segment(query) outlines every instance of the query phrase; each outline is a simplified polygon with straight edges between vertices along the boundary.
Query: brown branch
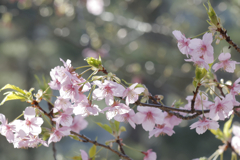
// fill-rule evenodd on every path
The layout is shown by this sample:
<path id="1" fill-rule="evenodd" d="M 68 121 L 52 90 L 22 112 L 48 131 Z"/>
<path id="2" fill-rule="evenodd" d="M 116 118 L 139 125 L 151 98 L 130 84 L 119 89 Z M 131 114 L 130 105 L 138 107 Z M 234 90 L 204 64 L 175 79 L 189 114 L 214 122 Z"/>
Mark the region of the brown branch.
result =
<path id="1" fill-rule="evenodd" d="M 224 95 L 222 88 L 219 83 L 215 78 L 214 81 L 215 82 L 217 83 L 217 86 L 216 86 L 219 90 L 222 96 L 225 97 L 225 93 Z"/>
<path id="2" fill-rule="evenodd" d="M 102 147 L 107 149 L 118 155 L 120 157 L 127 160 L 132 160 L 131 158 L 126 155 L 125 154 L 123 150 L 123 153 L 121 153 L 113 149 L 109 146 L 96 142 L 98 141 L 93 141 L 88 138 L 84 135 L 76 133 L 72 131 L 71 130 L 71 134 L 75 135 L 85 140 L 80 142 L 88 142 L 94 144 L 94 145 Z M 35 107 L 42 111 L 45 115 L 49 117 L 49 118 L 53 124 L 56 124 L 56 122 L 52 121 L 52 118 L 49 113 L 48 113 L 39 106 L 38 102 L 34 100 L 32 103 L 33 107 Z M 55 148 L 56 147 L 52 148 L 55 149 Z M 54 153 L 55 155 L 55 152 Z"/>
<path id="3" fill-rule="evenodd" d="M 118 135 L 116 142 L 117 143 L 118 143 L 121 153 L 125 155 L 125 153 L 122 146 L 121 139 L 120 141 L 119 137 Z"/>
<path id="4" fill-rule="evenodd" d="M 229 38 L 231 37 L 227 35 L 227 30 L 223 28 L 217 28 L 217 30 L 220 34 L 220 36 L 221 34 L 223 38 L 231 45 L 240 53 L 240 48 Z"/>
<path id="5" fill-rule="evenodd" d="M 194 113 L 195 109 L 194 108 L 196 97 L 198 93 L 198 91 L 201 85 L 199 82 L 197 86 L 195 93 L 193 90 L 193 94 L 194 94 L 192 101 L 191 99 L 191 113 Z"/>
<path id="6" fill-rule="evenodd" d="M 109 146 L 96 142 L 98 141 L 93 141 L 88 138 L 85 136 L 81 134 L 79 134 L 75 132 L 71 131 L 71 134 L 75 135 L 85 140 L 82 142 L 88 142 L 94 144 L 94 145 L 102 147 L 107 149 L 118 155 L 120 157 L 127 160 L 132 160 L 131 158 L 124 154 L 117 151 L 113 149 Z"/>

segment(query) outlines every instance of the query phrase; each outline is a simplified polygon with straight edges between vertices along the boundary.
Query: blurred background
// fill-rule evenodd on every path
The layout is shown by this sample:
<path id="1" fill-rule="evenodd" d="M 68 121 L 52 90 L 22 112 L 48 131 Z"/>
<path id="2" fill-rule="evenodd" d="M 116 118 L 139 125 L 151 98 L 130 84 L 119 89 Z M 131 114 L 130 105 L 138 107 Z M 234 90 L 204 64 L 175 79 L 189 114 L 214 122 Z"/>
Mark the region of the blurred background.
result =
<path id="1" fill-rule="evenodd" d="M 74 67 L 85 65 L 84 57 L 97 57 L 100 53 L 105 68 L 119 77 L 129 82 L 136 82 L 145 84 L 151 93 L 164 95 L 164 103 L 169 106 L 176 100 L 180 99 L 186 103 L 186 96 L 191 95 L 193 90 L 192 79 L 194 75 L 194 68 L 192 64 L 184 62 L 185 56 L 178 51 L 176 39 L 172 35 L 172 30 L 179 30 L 188 37 L 192 37 L 208 30 L 207 14 L 203 4 L 207 0 L 87 0 L 0 0 L 0 88 L 8 83 L 13 84 L 27 90 L 34 86 L 36 92 L 39 86 L 34 76 L 35 74 L 41 78 L 43 74 L 50 81 L 49 71 L 57 65 L 62 65 L 58 58 L 65 60 L 70 59 Z M 194 130 L 190 130 L 189 126 L 194 121 L 183 121 L 180 126 L 174 128 L 176 133 L 172 137 L 165 136 L 148 138 L 148 132 L 144 131 L 140 125 L 134 130 L 127 124 L 121 123 L 127 128 L 127 132 L 122 134 L 123 142 L 136 149 L 145 151 L 151 148 L 157 153 L 158 159 L 167 160 L 186 160 L 204 156 L 210 156 L 218 147 L 221 143 L 208 131 L 204 134 L 199 136 Z M 240 15 L 240 0 L 211 0 L 212 5 L 234 42 L 240 45 Z M 51 146 L 47 148 L 42 146 L 36 149 L 14 149 L 12 144 L 8 143 L 4 136 L 0 136 L 0 160 L 7 160 L 17 159 L 22 160 L 49 160 L 53 159 Z M 58 160 L 68 159 L 80 154 L 79 149 L 88 150 L 92 145 L 74 141 L 69 138 L 64 138 L 56 146 Z M 104 114 L 97 117 L 88 117 L 89 126 L 81 132 L 92 139 L 98 137 L 98 141 L 102 143 L 113 138 L 105 131 L 96 125 L 93 121 L 100 121 L 108 123 Z M 1 106 L 0 112 L 6 115 L 10 121 L 16 118 L 28 104 L 17 101 L 10 101 Z M 239 61 L 240 55 L 232 48 L 228 50 L 228 44 L 223 41 L 218 45 L 213 44 L 216 58 L 223 51 L 232 52 L 232 59 Z M 217 72 L 218 79 L 222 78 L 235 81 L 240 75 L 240 67 L 238 66 L 233 75 L 221 71 Z M 143 159 L 143 155 L 125 148 L 127 154 L 135 160 Z M 108 155 L 107 159 L 114 160 L 119 158 L 103 149 L 99 154 L 101 159 Z M 2 92 L 0 98 L 3 99 Z"/>

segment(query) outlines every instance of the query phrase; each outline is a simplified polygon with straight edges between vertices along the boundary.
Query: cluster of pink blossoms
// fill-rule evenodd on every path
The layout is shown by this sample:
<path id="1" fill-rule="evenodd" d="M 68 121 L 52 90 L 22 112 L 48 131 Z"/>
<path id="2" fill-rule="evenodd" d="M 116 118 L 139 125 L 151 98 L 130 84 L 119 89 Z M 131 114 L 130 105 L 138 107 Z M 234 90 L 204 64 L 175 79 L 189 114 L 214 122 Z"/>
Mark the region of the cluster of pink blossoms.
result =
<path id="1" fill-rule="evenodd" d="M 38 137 L 38 136 L 41 132 L 42 131 L 41 126 L 43 123 L 43 119 L 40 117 L 36 117 L 35 109 L 31 107 L 27 107 L 24 112 L 24 119 L 26 120 L 16 120 L 10 123 L 8 123 L 8 121 L 3 114 L 0 114 L 0 123 L 1 121 L 0 129 L 0 133 L 4 136 L 5 136 L 7 140 L 9 143 L 13 143 L 15 149 L 16 148 L 26 148 L 30 147 L 32 148 L 36 147 L 40 143 L 44 145 L 44 146 L 48 146 L 48 145 L 45 141 Z"/>
<path id="2" fill-rule="evenodd" d="M 240 82 L 240 78 L 234 82 L 233 86 L 228 86 L 231 92 L 224 97 L 218 96 L 215 97 L 214 102 L 208 101 L 206 93 L 198 94 L 195 101 L 194 109 L 199 110 L 204 110 L 209 108 L 210 112 L 206 114 L 196 122 L 189 127 L 192 129 L 196 128 L 196 133 L 200 134 L 204 133 L 207 129 L 215 129 L 219 128 L 218 120 L 224 120 L 232 114 L 234 106 L 238 106 L 240 103 L 236 101 L 235 97 L 240 91 L 240 84 L 237 84 Z M 174 30 L 173 34 L 176 38 L 178 42 L 178 49 L 189 58 L 189 54 L 191 58 L 184 61 L 191 61 L 199 67 L 206 68 L 204 69 L 209 70 L 209 64 L 212 64 L 214 61 L 214 52 L 213 48 L 211 44 L 213 40 L 212 33 L 205 33 L 202 39 L 194 38 L 195 39 L 186 38 L 180 31 Z M 235 69 L 235 65 L 240 63 L 230 60 L 231 56 L 230 53 L 221 53 L 218 58 L 220 62 L 214 64 L 212 67 L 215 73 L 218 69 L 223 68 L 227 72 L 233 73 Z M 186 99 L 189 101 L 185 108 L 191 110 L 191 102 L 194 96 L 188 96 Z"/>

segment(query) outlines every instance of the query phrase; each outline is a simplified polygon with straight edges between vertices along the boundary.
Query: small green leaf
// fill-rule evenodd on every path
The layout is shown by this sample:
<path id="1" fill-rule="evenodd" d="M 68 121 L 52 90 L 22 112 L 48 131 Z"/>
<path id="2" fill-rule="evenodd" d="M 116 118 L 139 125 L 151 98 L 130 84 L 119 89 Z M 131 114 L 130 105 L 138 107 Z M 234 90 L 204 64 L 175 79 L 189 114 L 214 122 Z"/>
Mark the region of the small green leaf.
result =
<path id="1" fill-rule="evenodd" d="M 112 130 L 111 127 L 106 124 L 103 124 L 99 122 L 96 122 L 96 124 L 100 126 L 102 128 L 109 132 L 111 134 L 112 134 Z"/>
<path id="2" fill-rule="evenodd" d="M 115 126 L 116 130 L 117 133 L 119 130 L 120 122 L 116 121 L 114 121 Z"/>
<path id="3" fill-rule="evenodd" d="M 224 136 L 222 131 L 218 128 L 217 130 L 209 129 L 211 132 L 211 133 L 215 135 L 217 139 L 221 139 L 219 140 L 224 141 Z"/>
<path id="4" fill-rule="evenodd" d="M 6 84 L 3 88 L 2 87 L 0 91 L 4 90 L 5 89 L 12 89 L 17 91 L 23 94 L 25 94 L 24 90 L 20 89 L 20 88 L 10 84 Z"/>
<path id="5" fill-rule="evenodd" d="M 226 138 L 229 138 L 231 135 L 232 130 L 230 128 L 232 124 L 232 121 L 234 116 L 233 113 L 229 120 L 225 122 L 223 130 L 223 133 Z"/>
<path id="6" fill-rule="evenodd" d="M 18 100 L 16 99 L 24 101 L 26 100 L 25 96 L 20 94 L 17 92 L 7 92 L 3 94 L 6 95 L 4 99 L 2 101 L 0 105 L 3 105 L 6 101 L 13 100 Z"/>
<path id="7" fill-rule="evenodd" d="M 89 153 L 89 157 L 93 159 L 91 160 L 95 160 L 96 153 L 96 149 L 97 149 L 96 145 L 94 145 L 90 148 Z"/>

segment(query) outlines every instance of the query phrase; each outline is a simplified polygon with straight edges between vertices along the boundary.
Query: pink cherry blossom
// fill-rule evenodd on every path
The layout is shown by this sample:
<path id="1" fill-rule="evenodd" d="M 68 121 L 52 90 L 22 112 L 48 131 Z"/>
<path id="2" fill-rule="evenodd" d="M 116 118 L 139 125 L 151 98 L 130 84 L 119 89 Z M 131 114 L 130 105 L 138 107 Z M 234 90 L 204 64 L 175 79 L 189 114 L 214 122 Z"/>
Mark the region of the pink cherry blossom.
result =
<path id="1" fill-rule="evenodd" d="M 14 124 L 9 123 L 9 125 L 7 119 L 4 117 L 6 116 L 0 113 L 0 123 L 1 121 L 0 129 L 0 133 L 4 136 L 5 136 L 7 140 L 9 143 L 13 143 L 14 141 L 14 133 L 12 132 L 15 132 L 16 128 Z"/>
<path id="2" fill-rule="evenodd" d="M 108 120 L 110 120 L 118 114 L 120 115 L 123 114 L 128 113 L 131 109 L 127 106 L 125 104 L 118 102 L 120 101 L 116 101 L 110 106 L 112 107 L 105 107 L 102 111 L 102 112 L 107 111 L 106 116 Z"/>
<path id="3" fill-rule="evenodd" d="M 97 116 L 101 110 L 102 109 L 99 109 L 98 105 L 94 104 L 90 103 L 92 102 L 86 101 L 84 101 L 80 103 L 75 103 L 73 109 L 74 109 L 73 112 L 75 115 L 79 115 L 79 114 L 83 116 L 84 117 L 90 115 L 92 115 Z"/>
<path id="4" fill-rule="evenodd" d="M 198 119 L 200 120 L 194 123 L 190 126 L 190 129 L 192 129 L 196 128 L 196 132 L 199 134 L 204 134 L 202 133 L 206 132 L 207 129 L 213 129 L 215 130 L 219 128 L 219 126 L 218 122 L 217 122 L 213 120 L 208 119 L 204 117 L 202 119 Z"/>
<path id="5" fill-rule="evenodd" d="M 156 160 L 157 158 L 157 156 L 155 152 L 152 152 L 152 149 L 150 149 L 146 152 L 142 152 L 144 151 L 140 152 L 143 153 L 145 156 L 143 160 Z"/>
<path id="6" fill-rule="evenodd" d="M 87 127 L 88 123 L 81 115 L 76 115 L 73 120 L 73 122 L 71 126 L 70 125 L 71 130 L 77 133 L 79 133 L 79 132 Z"/>
<path id="7" fill-rule="evenodd" d="M 232 73 L 233 73 L 235 69 L 235 65 L 238 64 L 239 64 L 239 63 L 235 61 L 231 61 L 230 58 L 231 58 L 231 54 L 229 53 L 221 53 L 218 58 L 220 62 L 213 65 L 212 68 L 215 72 L 219 69 L 222 68 L 226 71 Z"/>
<path id="8" fill-rule="evenodd" d="M 51 133 L 48 141 L 48 145 L 52 142 L 57 142 L 61 140 L 63 136 L 67 136 L 71 134 L 70 133 L 71 129 L 70 128 L 65 126 L 60 128 L 57 126 L 56 129 L 55 128 L 52 134 Z"/>
<path id="9" fill-rule="evenodd" d="M 132 109 L 127 113 L 123 114 L 119 114 L 114 117 L 115 120 L 121 122 L 128 121 L 128 122 L 135 130 L 136 124 L 135 126 L 136 121 L 135 117 L 135 113 Z"/>
<path id="10" fill-rule="evenodd" d="M 193 51 L 192 56 L 195 57 L 202 57 L 206 63 L 211 64 L 209 63 L 213 63 L 214 59 L 213 53 L 214 55 L 214 50 L 211 44 L 213 40 L 212 34 L 210 33 L 204 33 L 202 41 L 201 39 L 197 39 L 197 38 L 191 40 L 189 46 L 189 47 L 193 49 Z"/>
<path id="11" fill-rule="evenodd" d="M 214 120 L 223 120 L 227 117 L 228 117 L 230 111 L 232 111 L 233 107 L 233 101 L 232 103 L 233 98 L 231 94 L 227 94 L 225 98 L 222 98 L 222 100 L 218 97 L 215 98 L 215 104 L 211 105 L 210 108 L 209 117 Z"/>
<path id="12" fill-rule="evenodd" d="M 27 135 L 28 134 L 30 133 L 34 135 L 38 135 L 40 134 L 42 130 L 41 131 L 41 126 L 43 123 L 43 119 L 39 117 L 35 117 L 36 113 L 35 114 L 35 109 L 31 107 L 27 107 L 24 112 L 24 115 L 25 121 L 22 122 L 23 126 L 22 124 L 21 129 L 25 131 Z"/>
<path id="13" fill-rule="evenodd" d="M 111 105 L 114 103 L 114 96 L 118 97 L 122 97 L 125 89 L 123 86 L 115 82 L 110 81 L 106 80 L 105 80 L 103 84 L 101 81 L 94 81 L 93 83 L 99 87 L 93 91 L 93 99 L 102 100 L 104 97 L 105 99 L 106 104 L 110 106 Z"/>
<path id="14" fill-rule="evenodd" d="M 144 92 L 145 89 L 143 87 L 139 87 L 135 88 L 138 84 L 139 83 L 135 83 L 133 84 L 129 87 L 123 92 L 123 98 L 127 97 L 126 98 L 126 104 L 128 105 L 134 103 L 138 100 L 139 94 L 142 94 L 140 93 Z"/>
<path id="15" fill-rule="evenodd" d="M 153 130 L 153 129 L 156 123 L 157 124 L 162 124 L 164 119 L 164 115 L 160 109 L 151 107 L 144 107 L 138 106 L 137 110 L 139 111 L 136 115 L 137 124 L 142 124 L 143 129 L 147 131 L 149 131 Z"/>
<path id="16" fill-rule="evenodd" d="M 157 137 L 160 135 L 162 135 L 166 134 L 170 136 L 172 136 L 173 133 L 176 133 L 172 130 L 174 129 L 166 125 L 165 124 L 161 125 L 158 124 L 153 130 L 149 132 L 149 138 L 151 138 L 154 134 L 156 138 Z"/>
<path id="17" fill-rule="evenodd" d="M 164 112 L 164 124 L 169 127 L 172 128 L 177 125 L 179 125 L 182 121 L 182 119 L 178 118 L 174 115 L 172 115 L 166 112 Z"/>
<path id="18" fill-rule="evenodd" d="M 185 59 L 185 61 L 190 62 L 194 62 L 194 65 L 196 65 L 200 67 L 205 68 L 207 71 L 209 68 L 208 62 L 207 64 L 206 62 L 202 57 L 194 56 L 193 56 L 189 59 Z"/>
<path id="19" fill-rule="evenodd" d="M 176 39 L 177 39 L 178 43 L 178 47 L 179 49 L 182 54 L 186 54 L 187 58 L 189 54 L 190 55 L 192 50 L 189 46 L 191 40 L 190 38 L 186 38 L 185 35 L 183 35 L 180 31 L 176 30 L 172 32 Z"/>
<path id="20" fill-rule="evenodd" d="M 54 104 L 53 113 L 56 113 L 62 110 L 63 111 L 64 111 L 70 107 L 71 105 L 70 99 L 68 98 L 57 97 L 57 98 Z"/>
<path id="21" fill-rule="evenodd" d="M 58 90 L 61 88 L 61 82 L 66 76 L 65 72 L 65 68 L 63 66 L 59 67 L 61 66 L 58 66 L 53 69 L 52 70 L 51 68 L 50 75 L 52 79 L 53 80 L 49 82 L 51 83 L 48 83 L 51 89 Z"/>
<path id="22" fill-rule="evenodd" d="M 63 112 L 59 112 L 59 115 L 57 115 L 57 118 L 54 118 L 51 120 L 56 121 L 56 125 L 60 125 L 61 124 L 63 126 L 68 126 L 68 127 L 72 124 L 73 120 L 72 116 L 71 116 L 73 113 L 73 108 L 69 108 L 67 109 Z"/>
<path id="23" fill-rule="evenodd" d="M 80 149 L 81 155 L 82 160 L 88 160 L 89 159 L 88 155 L 85 151 Z"/>
<path id="24" fill-rule="evenodd" d="M 233 85 L 228 87 L 231 89 L 230 92 L 232 95 L 238 95 L 239 92 L 240 94 L 240 86 L 239 81 L 240 83 L 240 78 L 238 78 L 233 84 Z"/>
<path id="25" fill-rule="evenodd" d="M 236 125 L 233 125 L 232 130 L 232 131 L 234 135 L 231 140 L 231 144 L 234 149 L 239 153 L 240 153 L 240 127 Z"/>

